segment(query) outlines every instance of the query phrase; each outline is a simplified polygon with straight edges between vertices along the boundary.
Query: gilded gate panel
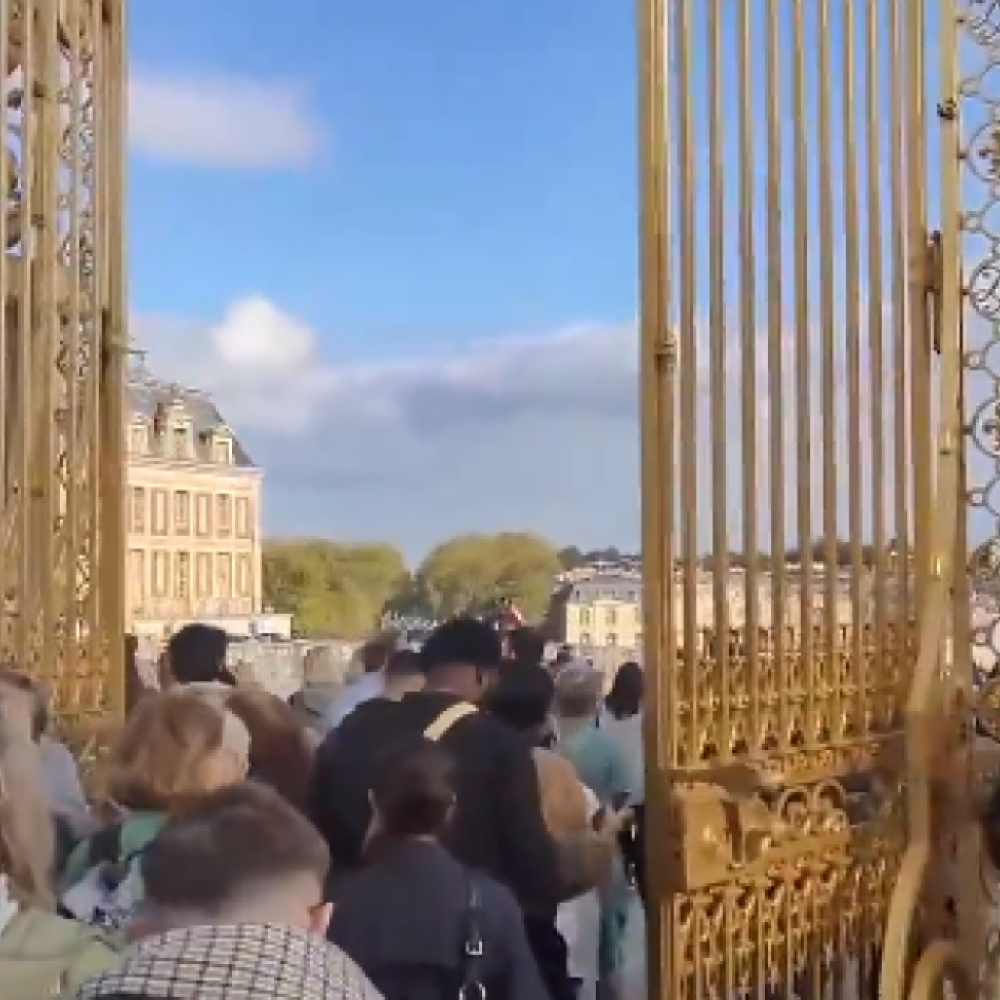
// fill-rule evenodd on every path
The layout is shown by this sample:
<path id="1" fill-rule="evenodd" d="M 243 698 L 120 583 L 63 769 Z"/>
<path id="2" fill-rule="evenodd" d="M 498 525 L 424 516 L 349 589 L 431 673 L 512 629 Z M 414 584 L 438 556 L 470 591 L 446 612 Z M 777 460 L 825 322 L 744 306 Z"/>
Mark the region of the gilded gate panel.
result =
<path id="1" fill-rule="evenodd" d="M 1000 677 L 996 668 L 1000 655 L 1000 421 L 1000 295 L 1000 47 L 1000 3 L 967 1 L 961 8 L 957 106 L 960 118 L 961 227 L 964 304 L 963 327 L 965 450 L 959 498 L 969 511 L 957 544 L 956 583 L 962 598 L 956 605 L 953 627 L 955 653 L 944 674 L 944 685 L 963 694 L 971 686 L 979 723 L 978 734 L 969 744 L 966 762 L 967 815 L 974 821 L 950 827 L 959 886 L 958 907 L 966 963 L 979 975 L 985 994 L 995 996 L 1000 983 L 1000 877 L 984 852 L 975 815 L 989 800 L 1000 780 Z"/>
<path id="2" fill-rule="evenodd" d="M 122 217 L 124 188 L 124 45 L 123 0 L 5 0 L 0 8 L 0 44 L 5 82 L 0 109 L 0 133 L 6 138 L 0 178 L 7 205 L 0 215 L 0 298 L 0 399 L 4 408 L 0 449 L 0 658 L 48 681 L 54 693 L 56 714 L 71 727 L 120 710 L 122 702 L 122 385 L 121 367 L 125 317 Z"/>
<path id="3" fill-rule="evenodd" d="M 952 873 L 931 879 L 926 872 L 952 843 L 941 791 L 961 754 L 966 718 L 953 708 L 962 685 L 942 677 L 957 670 L 949 652 L 964 597 L 954 571 L 961 536 L 958 503 L 962 465 L 957 68 L 959 19 L 952 0 L 639 0 L 643 530 L 646 659 L 650 686 L 647 751 L 653 996 L 694 998 L 876 996 L 936 990 L 946 977 L 961 995 L 965 987 Z"/>

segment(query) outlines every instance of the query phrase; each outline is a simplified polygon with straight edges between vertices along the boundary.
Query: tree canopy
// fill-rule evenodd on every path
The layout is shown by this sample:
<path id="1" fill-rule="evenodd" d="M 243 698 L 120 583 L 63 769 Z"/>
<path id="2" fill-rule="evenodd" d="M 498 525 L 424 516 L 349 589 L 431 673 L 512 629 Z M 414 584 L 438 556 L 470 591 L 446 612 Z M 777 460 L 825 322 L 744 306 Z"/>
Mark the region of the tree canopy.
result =
<path id="1" fill-rule="evenodd" d="M 529 532 L 506 532 L 495 534 L 467 534 L 454 537 L 434 548 L 413 572 L 407 570 L 401 551 L 386 543 L 346 544 L 320 539 L 281 539 L 264 542 L 263 564 L 265 603 L 277 611 L 293 614 L 295 631 L 306 636 L 334 636 L 350 639 L 360 638 L 375 628 L 386 614 L 439 620 L 460 613 L 486 614 L 507 598 L 530 620 L 542 617 L 547 609 L 556 574 L 594 562 L 632 562 L 638 558 L 612 547 L 587 552 L 573 545 L 559 550 L 542 537 Z M 847 541 L 835 540 L 837 564 L 850 566 L 853 551 Z M 815 563 L 825 562 L 827 548 L 821 539 L 809 544 Z M 730 552 L 726 562 L 735 569 L 748 563 L 745 553 Z M 867 543 L 861 549 L 865 566 L 875 562 L 875 550 Z M 709 569 L 716 562 L 712 555 L 702 555 L 698 563 Z M 797 563 L 801 552 L 790 548 L 784 557 Z M 762 552 L 756 558 L 763 568 L 769 557 Z"/>
<path id="2" fill-rule="evenodd" d="M 263 554 L 263 583 L 265 603 L 278 611 L 292 613 L 297 633 L 313 636 L 360 637 L 377 624 L 383 609 L 400 587 L 407 575 L 403 558 L 397 548 L 387 544 L 346 545 L 319 539 L 275 540 L 265 543 Z"/>
<path id="3" fill-rule="evenodd" d="M 375 627 L 386 612 L 439 619 L 463 612 L 480 614 L 508 597 L 530 618 L 539 617 L 546 611 L 554 577 L 562 568 L 556 549 L 539 536 L 524 531 L 488 535 L 462 535 L 434 548 L 412 574 L 407 571 L 400 551 L 388 544 L 349 545 L 321 539 L 273 540 L 263 545 L 264 602 L 278 611 L 292 613 L 297 633 L 309 636 L 335 636 L 357 639 Z"/>

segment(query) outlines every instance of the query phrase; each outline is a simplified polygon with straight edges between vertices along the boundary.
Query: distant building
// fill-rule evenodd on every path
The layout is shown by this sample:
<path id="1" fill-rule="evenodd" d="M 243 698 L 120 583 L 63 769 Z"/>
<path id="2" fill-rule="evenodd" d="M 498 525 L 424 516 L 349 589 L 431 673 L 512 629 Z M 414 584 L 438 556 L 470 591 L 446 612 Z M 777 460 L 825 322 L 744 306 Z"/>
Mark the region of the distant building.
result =
<path id="1" fill-rule="evenodd" d="M 623 573 L 594 575 L 558 586 L 551 599 L 548 617 L 548 634 L 552 640 L 583 648 L 617 647 L 639 650 L 642 645 L 642 584 L 636 573 Z M 739 629 L 746 625 L 748 605 L 747 574 L 743 568 L 734 567 L 726 577 L 724 599 L 728 628 Z M 695 578 L 695 620 L 698 629 L 713 627 L 718 619 L 714 575 L 701 570 Z M 783 617 L 785 624 L 797 628 L 801 625 L 803 581 L 800 569 L 788 567 Z M 770 573 L 760 572 L 756 581 L 756 606 L 758 627 L 767 628 L 775 624 L 772 595 L 773 579 Z M 852 617 L 848 572 L 844 571 L 835 578 L 835 616 L 838 624 L 850 624 Z M 817 570 L 812 587 L 810 617 L 816 625 L 824 621 L 825 577 Z M 682 578 L 678 572 L 674 586 L 677 629 L 681 633 L 683 605 Z M 870 603 L 866 588 L 862 598 L 862 617 L 868 617 Z"/>
<path id="2" fill-rule="evenodd" d="M 138 354 L 127 383 L 126 621 L 131 631 L 140 636 L 163 636 L 189 620 L 214 621 L 244 635 L 255 630 L 254 620 L 262 610 L 261 493 L 263 475 L 210 398 L 202 392 L 159 381 L 149 374 Z"/>
<path id="3" fill-rule="evenodd" d="M 639 647 L 642 641 L 641 581 L 631 576 L 607 575 L 594 575 L 558 586 L 551 600 L 548 617 L 549 635 L 553 640 L 579 647 Z"/>

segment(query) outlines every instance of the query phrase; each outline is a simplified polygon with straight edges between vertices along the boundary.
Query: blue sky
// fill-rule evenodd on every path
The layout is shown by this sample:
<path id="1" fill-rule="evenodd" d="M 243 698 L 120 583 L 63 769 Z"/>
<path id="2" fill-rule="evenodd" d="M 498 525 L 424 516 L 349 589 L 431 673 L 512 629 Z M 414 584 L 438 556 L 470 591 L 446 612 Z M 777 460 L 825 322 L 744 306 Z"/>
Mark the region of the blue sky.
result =
<path id="1" fill-rule="evenodd" d="M 298 0 L 280 7 L 258 0 L 175 1 L 131 5 L 131 284 L 135 329 L 157 372 L 210 390 L 267 474 L 265 523 L 270 532 L 394 540 L 413 557 L 457 531 L 533 528 L 561 543 L 638 545 L 635 43 L 633 9 L 597 0 L 433 0 Z M 734 18 L 727 17 L 722 35 L 727 181 L 724 226 L 730 303 L 736 303 L 736 90 Z M 707 134 L 700 123 L 695 133 L 698 324 L 704 327 L 707 265 Z M 757 3 L 754 30 L 757 199 L 765 192 L 763 112 L 763 4 Z M 843 28 L 831 25 L 832 122 L 840 129 Z M 791 266 L 791 133 L 786 119 L 783 196 L 785 264 Z M 696 23 L 696 117 L 705 122 L 704 15 Z M 764 212 L 758 207 L 755 262 L 759 305 L 765 297 Z M 815 110 L 816 24 L 808 13 L 807 104 Z M 733 416 L 737 406 L 739 360 L 733 347 L 727 369 Z M 732 520 L 739 523 L 739 455 L 732 451 Z M 881 171 L 888 168 L 889 120 L 885 115 L 879 138 Z M 819 270 L 814 237 L 809 275 L 813 319 Z M 834 231 L 843 240 L 843 197 L 833 192 Z M 838 312 L 843 300 L 841 241 L 836 251 Z M 814 183 L 807 210 L 814 235 L 818 212 Z M 864 82 L 858 67 L 858 128 L 863 121 Z M 844 144 L 833 134 L 834 185 Z M 864 170 L 860 173 L 859 219 L 867 214 Z M 790 49 L 786 23 L 782 76 L 788 80 Z M 861 239 L 862 293 L 868 259 Z M 864 6 L 857 3 L 859 53 Z"/>
<path id="2" fill-rule="evenodd" d="M 236 295 L 261 290 L 320 331 L 337 331 L 323 349 L 359 359 L 394 356 L 403 349 L 423 350 L 428 340 L 454 340 L 545 329 L 582 317 L 628 318 L 635 311 L 633 37 L 631 13 L 598 0 L 403 3 L 398 0 L 297 0 L 280 8 L 257 0 L 218 0 L 214 5 L 182 0 L 169 4 L 135 4 L 132 9 L 132 60 L 135 71 L 171 74 L 229 74 L 296 85 L 325 140 L 313 161 L 293 169 L 243 173 L 163 166 L 136 155 L 132 165 L 133 301 L 140 312 L 214 316 Z"/>
<path id="3" fill-rule="evenodd" d="M 636 308 L 634 29 L 631 11 L 597 0 L 438 0 L 430 5 L 386 0 L 297 0 L 280 8 L 260 0 L 179 1 L 131 6 L 131 290 L 137 330 L 156 370 L 212 389 L 268 473 L 266 522 L 272 531 L 393 538 L 414 554 L 456 530 L 533 527 L 563 542 L 636 544 L 637 520 L 633 319 Z M 609 459 L 623 482 L 613 502 L 582 503 L 568 516 L 553 477 L 578 496 L 588 495 Z M 602 391 L 581 358 L 597 354 L 607 379 L 606 401 L 590 408 L 580 396 Z M 509 496 L 510 478 L 526 486 Z"/>

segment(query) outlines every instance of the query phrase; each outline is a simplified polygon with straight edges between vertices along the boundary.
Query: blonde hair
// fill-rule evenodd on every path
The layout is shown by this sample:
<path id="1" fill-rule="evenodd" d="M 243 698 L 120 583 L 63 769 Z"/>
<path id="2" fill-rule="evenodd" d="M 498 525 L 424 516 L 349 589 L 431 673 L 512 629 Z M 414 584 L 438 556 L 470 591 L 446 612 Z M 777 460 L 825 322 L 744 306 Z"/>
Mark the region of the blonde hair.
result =
<path id="1" fill-rule="evenodd" d="M 151 696 L 139 703 L 112 747 L 104 777 L 105 792 L 117 805 L 134 810 L 172 813 L 220 784 L 219 764 L 221 755 L 237 755 L 241 748 L 249 748 L 249 735 L 240 740 L 233 731 L 242 727 L 237 719 L 202 694 L 177 688 L 165 693 Z"/>
<path id="2" fill-rule="evenodd" d="M 21 905 L 49 909 L 55 905 L 50 879 L 55 847 L 55 834 L 47 800 L 44 796 L 40 760 L 36 745 L 18 729 L 0 718 L 0 875 L 6 876 L 12 897 Z"/>

